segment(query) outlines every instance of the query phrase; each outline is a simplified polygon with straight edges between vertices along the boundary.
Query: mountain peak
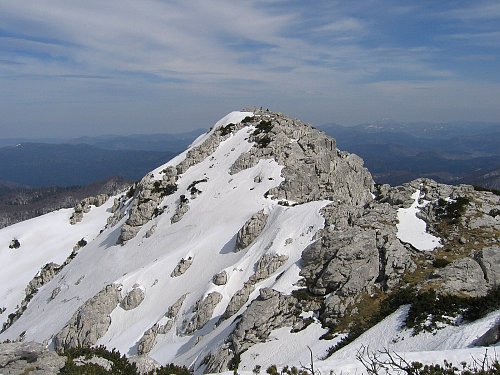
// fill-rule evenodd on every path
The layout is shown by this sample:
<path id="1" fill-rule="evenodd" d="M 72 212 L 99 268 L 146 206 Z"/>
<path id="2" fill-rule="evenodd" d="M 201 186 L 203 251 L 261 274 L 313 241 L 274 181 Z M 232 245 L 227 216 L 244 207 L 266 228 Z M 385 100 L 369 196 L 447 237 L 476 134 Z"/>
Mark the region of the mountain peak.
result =
<path id="1" fill-rule="evenodd" d="M 443 283 L 442 290 L 457 292 L 467 290 L 473 297 L 487 292 L 499 279 L 494 264 L 498 264 L 497 253 L 488 241 L 480 242 L 482 269 L 465 248 L 457 252 L 445 240 L 455 243 L 454 232 L 445 233 L 439 223 L 444 212 L 455 210 L 454 202 L 478 202 L 461 207 L 469 235 L 473 228 L 500 230 L 500 222 L 488 213 L 498 202 L 497 197 L 466 187 L 451 187 L 422 179 L 401 187 L 375 186 L 360 157 L 337 149 L 335 140 L 302 121 L 274 112 L 255 109 L 229 113 L 181 154 L 152 171 L 130 189 L 105 202 L 95 198 L 82 201 L 73 212 L 62 211 L 0 230 L 1 243 L 17 239 L 17 249 L 0 248 L 2 263 L 11 266 L 0 278 L 5 315 L 9 314 L 0 339 L 19 339 L 50 342 L 52 348 L 61 349 L 73 346 L 106 345 L 130 356 L 147 355 L 162 363 L 185 364 L 197 372 L 222 372 L 241 357 L 241 367 L 250 370 L 258 364 L 299 364 L 308 354 L 305 345 L 311 345 L 317 354 L 325 354 L 334 343 L 319 339 L 353 328 L 352 317 L 363 318 L 406 283 L 408 275 L 420 289 Z M 428 260 L 455 251 L 449 269 L 435 270 Z M 391 328 L 393 344 L 398 346 L 398 328 Z M 472 266 L 479 277 L 462 278 Z M 427 281 L 424 276 L 430 266 L 436 278 Z M 280 357 L 266 356 L 266 348 Z M 35 262 L 31 257 L 35 250 L 39 255 Z M 462 337 L 464 347 L 471 343 Z M 400 325 L 394 317 L 393 327 Z"/>

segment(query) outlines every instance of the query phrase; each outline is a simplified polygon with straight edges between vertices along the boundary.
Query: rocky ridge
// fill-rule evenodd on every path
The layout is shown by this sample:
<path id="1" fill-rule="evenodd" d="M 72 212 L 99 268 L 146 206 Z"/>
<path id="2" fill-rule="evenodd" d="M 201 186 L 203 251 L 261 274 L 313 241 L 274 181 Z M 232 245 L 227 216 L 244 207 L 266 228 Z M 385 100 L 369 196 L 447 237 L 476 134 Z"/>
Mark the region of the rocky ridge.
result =
<path id="1" fill-rule="evenodd" d="M 118 243 L 124 252 L 140 252 L 145 260 L 153 250 L 153 244 L 164 246 L 163 253 L 156 252 L 140 271 L 130 268 L 81 305 L 52 341 L 57 349 L 103 342 L 115 316 L 130 316 L 155 308 L 134 342 L 127 348 L 157 358 L 167 333 L 173 337 L 193 337 L 183 348 L 182 359 L 197 357 L 189 362 L 197 372 L 224 371 L 253 346 L 267 341 L 273 330 L 289 326 L 291 335 L 314 323 L 326 328 L 333 334 L 348 331 L 358 318 L 363 319 L 389 296 L 408 286 L 421 290 L 434 289 L 443 294 L 475 296 L 484 295 L 500 283 L 500 232 L 499 197 L 489 192 L 477 191 L 467 185 L 447 186 L 424 178 L 398 187 L 376 186 L 360 158 L 337 149 L 335 141 L 301 121 L 268 111 L 254 110 L 238 116 L 240 120 L 217 126 L 178 160 L 146 176 L 112 206 L 114 214 L 108 224 L 108 231 L 118 232 Z M 222 199 L 210 187 L 217 178 L 208 172 L 220 162 L 215 153 L 225 145 L 226 158 L 240 146 L 236 142 L 244 134 L 244 147 L 227 171 L 218 171 L 228 182 L 227 195 L 239 188 L 252 192 L 267 184 L 260 197 L 265 204 L 250 209 L 231 227 L 232 231 L 209 257 L 202 255 L 210 245 L 213 233 L 219 231 L 218 223 L 204 233 L 203 251 L 196 250 L 193 231 L 186 238 L 187 246 L 177 252 L 164 228 L 197 228 L 196 206 L 209 199 Z M 418 217 L 425 222 L 427 231 L 440 238 L 441 246 L 429 251 L 418 250 L 410 241 L 403 241 L 399 235 L 400 211 L 411 206 L 416 191 L 421 202 Z M 279 222 L 280 215 L 297 212 L 316 201 L 322 224 L 305 218 L 302 227 L 286 232 L 287 222 Z M 282 166 L 280 181 L 261 165 L 264 161 Z M 165 284 L 161 301 L 151 306 L 153 291 Z M 196 282 L 195 277 L 200 277 L 203 290 L 190 290 L 187 284 Z M 242 187 L 233 181 L 247 172 L 250 180 Z M 119 251 L 115 247 L 97 248 L 111 257 Z M 193 177 L 189 174 L 204 164 L 210 165 Z M 280 280 L 294 280 L 285 289 Z M 122 284 L 127 284 L 128 293 L 121 295 Z M 161 263 L 161 256 L 168 257 L 168 265 Z M 234 264 L 228 261 L 229 257 L 238 260 Z"/>

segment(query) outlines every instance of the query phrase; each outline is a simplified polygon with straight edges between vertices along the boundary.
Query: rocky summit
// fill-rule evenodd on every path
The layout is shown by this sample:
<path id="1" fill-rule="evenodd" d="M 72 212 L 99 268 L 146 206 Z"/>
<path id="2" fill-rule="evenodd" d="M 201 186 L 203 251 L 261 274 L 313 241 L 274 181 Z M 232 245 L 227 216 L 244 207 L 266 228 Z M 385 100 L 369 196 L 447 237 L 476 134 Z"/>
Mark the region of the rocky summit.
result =
<path id="1" fill-rule="evenodd" d="M 311 366 L 310 350 L 317 370 L 350 373 L 362 372 L 360 353 L 391 350 L 409 360 L 425 361 L 482 356 L 486 345 L 498 345 L 500 318 L 498 301 L 500 278 L 500 197 L 493 192 L 476 190 L 468 185 L 450 186 L 422 178 L 397 187 L 375 184 L 359 156 L 337 149 L 335 140 L 306 123 L 275 112 L 253 108 L 225 116 L 181 154 L 156 169 L 121 194 L 86 198 L 72 210 L 61 210 L 0 230 L 0 305 L 2 328 L 0 340 L 14 342 L 0 347 L 0 357 L 23 350 L 23 344 L 54 360 L 44 348 L 60 351 L 73 347 L 105 345 L 141 362 L 184 365 L 196 373 L 212 373 L 235 369 L 256 372 L 271 365 Z M 51 367 L 60 369 L 57 360 Z"/>

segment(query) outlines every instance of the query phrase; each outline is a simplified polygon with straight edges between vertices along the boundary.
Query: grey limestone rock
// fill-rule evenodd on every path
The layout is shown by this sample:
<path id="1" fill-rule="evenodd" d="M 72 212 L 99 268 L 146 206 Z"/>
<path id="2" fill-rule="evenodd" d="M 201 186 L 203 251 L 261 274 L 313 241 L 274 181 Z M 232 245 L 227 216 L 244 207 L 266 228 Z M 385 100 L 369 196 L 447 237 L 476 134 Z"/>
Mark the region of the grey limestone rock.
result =
<path id="1" fill-rule="evenodd" d="M 96 295 L 87 301 L 78 309 L 70 320 L 62 330 L 53 339 L 56 351 L 71 347 L 80 346 L 87 346 L 95 344 L 99 338 L 103 336 L 111 324 L 110 314 L 117 306 L 120 302 L 120 292 L 118 288 L 115 284 L 108 285 Z"/>
<path id="2" fill-rule="evenodd" d="M 396 238 L 397 209 L 386 203 L 372 201 L 364 208 L 349 206 L 344 203 L 334 202 L 320 211 L 325 219 L 325 227 L 317 233 L 316 240 L 302 252 L 302 269 L 300 273 L 304 278 L 310 292 L 319 296 L 329 296 L 324 300 L 325 308 L 321 317 L 323 322 L 334 323 L 343 317 L 349 306 L 355 304 L 361 295 L 379 290 L 387 290 L 399 284 L 406 273 L 416 269 L 411 252 Z"/>
<path id="3" fill-rule="evenodd" d="M 219 286 L 227 284 L 228 276 L 226 271 L 221 271 L 213 276 L 212 281 L 215 285 Z"/>
<path id="4" fill-rule="evenodd" d="M 283 265 L 288 260 L 288 256 L 284 255 L 272 254 L 264 254 L 259 260 L 255 266 L 255 271 L 253 275 L 249 277 L 249 282 L 256 284 L 258 282 L 262 280 L 266 279 Z"/>
<path id="5" fill-rule="evenodd" d="M 222 299 L 222 295 L 217 292 L 212 292 L 203 299 L 197 302 L 194 307 L 194 314 L 193 316 L 185 328 L 184 335 L 191 335 L 199 329 L 203 327 L 211 318 L 214 310 L 217 305 Z"/>
<path id="6" fill-rule="evenodd" d="M 19 319 L 26 309 L 30 301 L 38 291 L 41 287 L 53 279 L 56 274 L 59 273 L 63 266 L 51 262 L 43 266 L 42 268 L 33 278 L 28 284 L 25 289 L 25 297 L 24 297 L 16 311 L 8 317 L 6 322 L 3 325 L 1 332 L 7 330 L 13 323 Z"/>
<path id="7" fill-rule="evenodd" d="M 139 341 L 137 347 L 137 354 L 141 355 L 148 354 L 153 348 L 156 343 L 156 339 L 158 332 L 159 327 L 158 324 L 155 324 L 145 332 Z"/>
<path id="8" fill-rule="evenodd" d="M 299 316 L 302 311 L 296 298 L 292 296 L 284 295 L 267 287 L 260 290 L 260 296 L 249 305 L 242 315 L 240 320 L 233 331 L 229 336 L 225 343 L 221 344 L 219 349 L 209 355 L 205 359 L 206 366 L 203 372 L 207 373 L 222 372 L 226 370 L 231 358 L 242 353 L 253 345 L 260 342 L 265 342 L 272 330 L 283 327 L 289 326 L 293 326 L 302 319 Z"/>
<path id="9" fill-rule="evenodd" d="M 89 213 L 91 205 L 98 207 L 105 203 L 109 198 L 109 196 L 105 194 L 101 194 L 95 197 L 88 197 L 84 199 L 75 206 L 74 212 L 70 218 L 70 224 L 74 225 L 82 220 L 85 213 Z"/>
<path id="10" fill-rule="evenodd" d="M 374 183 L 370 174 L 363 166 L 363 161 L 358 156 L 337 150 L 335 140 L 327 136 L 323 133 L 300 121 L 286 117 L 278 113 L 270 113 L 256 109 L 255 116 L 249 124 L 255 126 L 256 130 L 250 137 L 250 141 L 255 142 L 255 146 L 249 151 L 238 158 L 231 168 L 233 174 L 256 165 L 260 159 L 274 159 L 278 164 L 283 165 L 282 175 L 285 180 L 277 187 L 269 190 L 267 194 L 272 195 L 273 199 L 285 200 L 300 203 L 308 202 L 313 200 L 326 199 L 362 206 L 372 200 L 370 192 Z"/>
<path id="11" fill-rule="evenodd" d="M 4 375 L 17 375 L 22 374 L 45 375 L 53 375 L 58 374 L 60 370 L 65 364 L 66 358 L 58 355 L 57 353 L 50 351 L 43 344 L 32 342 L 14 342 L 12 343 L 0 343 L 0 373 Z"/>
<path id="12" fill-rule="evenodd" d="M 187 295 L 188 294 L 185 294 L 178 298 L 178 299 L 174 304 L 170 306 L 165 316 L 169 318 L 174 319 L 177 315 Z"/>
<path id="13" fill-rule="evenodd" d="M 101 357 L 95 356 L 94 356 L 90 358 L 86 358 L 85 356 L 81 356 L 79 357 L 74 359 L 73 361 L 76 366 L 82 366 L 88 364 L 92 364 L 97 365 L 103 368 L 108 371 L 111 371 L 113 364 L 111 361 Z"/>
<path id="14" fill-rule="evenodd" d="M 189 212 L 189 200 L 186 198 L 182 196 L 178 206 L 177 207 L 175 212 L 171 219 L 172 224 L 177 222 L 181 220 L 185 213 Z"/>
<path id="15" fill-rule="evenodd" d="M 176 179 L 177 177 L 175 168 L 167 168 L 164 172 L 162 180 L 153 180 L 150 175 L 145 176 L 136 186 L 136 192 L 130 209 L 128 218 L 122 228 L 120 236 L 117 242 L 122 245 L 137 235 L 143 225 L 150 221 L 158 211 L 158 207 L 164 197 L 173 193 L 177 190 Z M 116 221 L 112 218 L 112 222 Z"/>
<path id="16" fill-rule="evenodd" d="M 255 265 L 255 271 L 243 285 L 244 286 L 233 295 L 220 320 L 227 319 L 239 311 L 247 302 L 251 293 L 255 290 L 255 285 L 259 282 L 266 279 L 287 261 L 288 257 L 284 255 L 270 254 L 264 254 Z"/>
<path id="17" fill-rule="evenodd" d="M 230 317 L 239 311 L 245 304 L 248 300 L 250 295 L 255 289 L 255 287 L 253 283 L 246 281 L 243 286 L 243 287 L 236 292 L 231 298 L 226 309 L 221 318 L 221 320 L 226 319 Z"/>
<path id="18" fill-rule="evenodd" d="M 151 226 L 147 231 L 145 235 L 146 239 L 147 238 L 151 237 L 154 233 L 157 227 L 157 225 L 155 224 Z"/>
<path id="19" fill-rule="evenodd" d="M 286 326 L 291 326 L 299 319 L 298 315 L 302 312 L 295 297 L 284 295 L 278 292 L 268 288 L 261 289 L 259 298 L 253 301 L 243 314 L 242 318 L 229 338 L 232 348 L 235 353 L 241 353 L 257 342 L 265 342 L 272 330 Z"/>
<path id="20" fill-rule="evenodd" d="M 181 259 L 172 272 L 170 276 L 173 277 L 177 277 L 183 275 L 189 268 L 192 264 L 194 260 L 190 257 L 186 258 L 188 259 Z"/>
<path id="21" fill-rule="evenodd" d="M 135 286 L 131 291 L 127 293 L 125 297 L 121 300 L 120 306 L 125 310 L 130 310 L 134 309 L 140 305 L 144 299 L 145 298 L 145 294 L 143 289 L 137 286 Z"/>
<path id="22" fill-rule="evenodd" d="M 265 226 L 267 221 L 268 215 L 265 214 L 263 210 L 262 210 L 251 216 L 239 231 L 237 235 L 236 243 L 235 252 L 242 250 L 249 246 L 261 233 Z"/>
<path id="23" fill-rule="evenodd" d="M 156 369 L 161 367 L 161 364 L 152 358 L 145 355 L 139 355 L 137 356 L 133 356 L 128 358 L 129 362 L 134 363 L 135 363 L 139 374 L 143 375 L 148 374 L 150 373 Z"/>
<path id="24" fill-rule="evenodd" d="M 471 257 L 460 259 L 449 264 L 445 267 L 441 269 L 436 269 L 431 276 L 429 282 L 440 282 L 439 292 L 443 294 L 456 294 L 461 295 L 466 294 L 472 297 L 483 296 L 494 286 L 500 285 L 500 247 L 491 247 L 485 248 L 480 251 L 473 253 Z"/>

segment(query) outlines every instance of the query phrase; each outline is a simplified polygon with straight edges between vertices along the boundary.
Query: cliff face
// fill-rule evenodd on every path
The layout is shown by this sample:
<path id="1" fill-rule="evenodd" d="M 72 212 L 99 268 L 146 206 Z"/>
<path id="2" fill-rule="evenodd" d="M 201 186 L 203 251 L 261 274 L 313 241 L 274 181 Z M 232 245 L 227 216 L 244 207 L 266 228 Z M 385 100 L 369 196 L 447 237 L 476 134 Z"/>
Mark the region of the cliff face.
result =
<path id="1" fill-rule="evenodd" d="M 464 186 L 451 187 L 423 179 L 398 187 L 375 186 L 360 157 L 337 149 L 335 140 L 301 121 L 268 111 L 251 110 L 227 115 L 183 153 L 150 173 L 126 192 L 96 205 L 90 200 L 67 214 L 67 226 L 73 242 L 85 233 L 85 244 L 68 250 L 65 244 L 33 237 L 32 227 L 62 225 L 47 216 L 26 225 L 12 226 L 1 231 L 0 256 L 15 269 L 21 269 L 35 247 L 40 253 L 34 273 L 48 262 L 56 263 L 50 278 L 43 279 L 15 313 L 22 296 L 19 279 L 27 285 L 35 274 L 26 273 L 13 284 L 2 278 L 3 318 L 13 313 L 0 338 L 45 341 L 57 349 L 78 345 L 104 344 L 129 355 L 148 355 L 162 363 L 173 362 L 190 366 L 198 372 L 222 371 L 240 361 L 245 368 L 267 363 L 259 348 L 271 339 L 286 342 L 307 332 L 307 342 L 324 353 L 335 341 L 322 340 L 353 329 L 357 321 L 367 321 L 383 302 L 407 285 L 421 291 L 432 289 L 443 295 L 482 296 L 499 284 L 499 196 Z M 290 349 L 277 349 L 274 363 L 290 359 Z M 15 252 L 6 244 L 15 237 L 21 245 Z M 79 231 L 91 222 L 97 230 Z M 466 339 L 459 345 L 471 345 Z"/>

